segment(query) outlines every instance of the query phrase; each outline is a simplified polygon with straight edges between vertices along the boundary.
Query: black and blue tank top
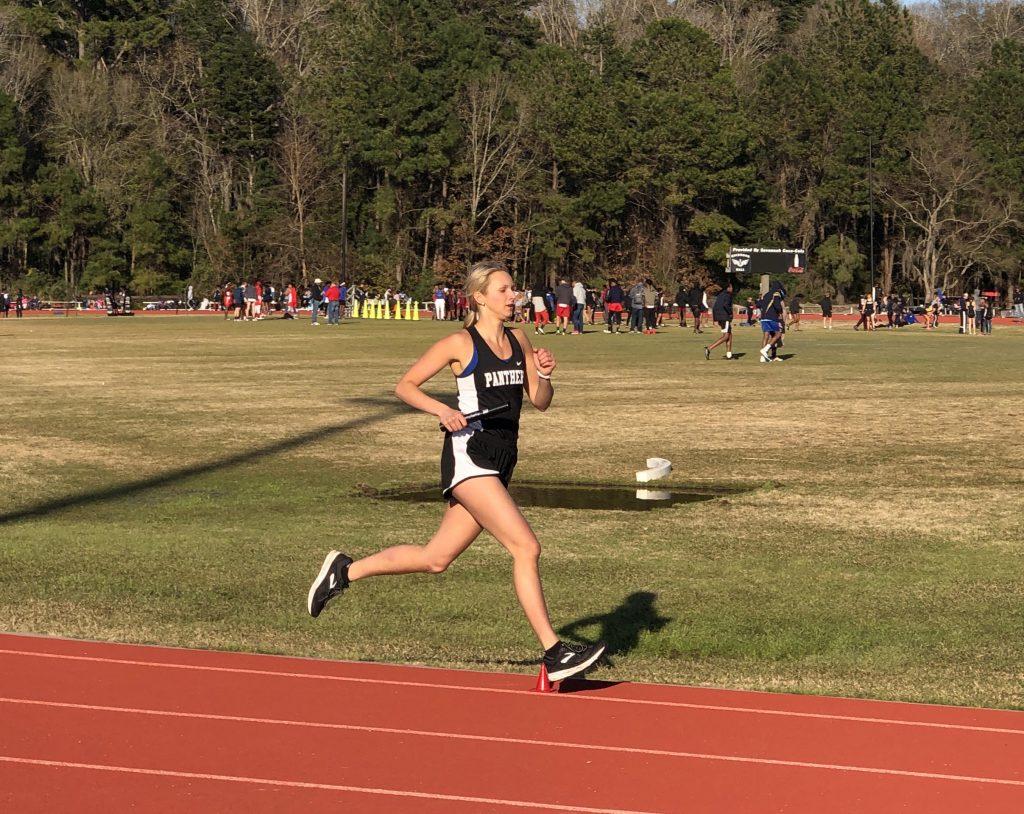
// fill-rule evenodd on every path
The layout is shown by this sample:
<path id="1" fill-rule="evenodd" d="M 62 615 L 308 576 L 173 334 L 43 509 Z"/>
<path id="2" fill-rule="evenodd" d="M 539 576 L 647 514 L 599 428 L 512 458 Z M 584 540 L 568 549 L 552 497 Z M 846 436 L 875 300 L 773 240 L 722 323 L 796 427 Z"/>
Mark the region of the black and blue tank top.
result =
<path id="1" fill-rule="evenodd" d="M 504 328 L 512 350 L 511 355 L 505 360 L 496 355 L 474 326 L 470 326 L 467 330 L 473 342 L 472 356 L 462 373 L 457 376 L 459 410 L 465 414 L 477 410 L 494 408 L 503 402 L 511 405 L 508 411 L 482 420 L 482 429 L 518 434 L 526 371 L 524 351 L 510 328 Z"/>

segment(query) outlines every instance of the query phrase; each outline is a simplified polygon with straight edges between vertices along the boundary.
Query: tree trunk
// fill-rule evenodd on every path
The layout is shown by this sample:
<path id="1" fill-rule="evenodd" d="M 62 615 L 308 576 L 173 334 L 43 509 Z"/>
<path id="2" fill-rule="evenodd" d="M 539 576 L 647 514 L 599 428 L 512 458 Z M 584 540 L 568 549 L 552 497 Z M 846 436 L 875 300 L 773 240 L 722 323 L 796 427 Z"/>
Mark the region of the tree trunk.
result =
<path id="1" fill-rule="evenodd" d="M 895 256 L 895 244 L 893 239 L 892 220 L 894 215 L 883 213 L 882 218 L 883 233 L 882 238 L 881 255 L 882 277 L 882 291 L 886 294 L 891 294 Z"/>
<path id="2" fill-rule="evenodd" d="M 431 219 L 429 213 L 426 220 L 424 240 L 421 267 L 421 273 L 426 271 L 428 263 L 428 258 L 431 235 Z"/>

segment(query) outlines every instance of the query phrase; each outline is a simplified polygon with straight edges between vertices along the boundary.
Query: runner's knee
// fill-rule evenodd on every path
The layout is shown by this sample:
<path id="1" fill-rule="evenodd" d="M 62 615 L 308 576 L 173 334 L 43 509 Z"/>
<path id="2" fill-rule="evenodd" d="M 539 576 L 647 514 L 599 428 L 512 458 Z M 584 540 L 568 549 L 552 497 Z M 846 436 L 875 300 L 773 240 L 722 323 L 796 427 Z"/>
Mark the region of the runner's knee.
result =
<path id="1" fill-rule="evenodd" d="M 506 546 L 515 559 L 520 559 L 537 561 L 540 558 L 541 552 L 540 544 L 535 537 L 530 537 L 519 540 L 515 540 Z"/>
<path id="2" fill-rule="evenodd" d="M 426 566 L 427 572 L 433 574 L 440 574 L 445 572 L 450 565 L 452 561 L 451 559 L 438 557 L 432 557 L 428 556 Z"/>

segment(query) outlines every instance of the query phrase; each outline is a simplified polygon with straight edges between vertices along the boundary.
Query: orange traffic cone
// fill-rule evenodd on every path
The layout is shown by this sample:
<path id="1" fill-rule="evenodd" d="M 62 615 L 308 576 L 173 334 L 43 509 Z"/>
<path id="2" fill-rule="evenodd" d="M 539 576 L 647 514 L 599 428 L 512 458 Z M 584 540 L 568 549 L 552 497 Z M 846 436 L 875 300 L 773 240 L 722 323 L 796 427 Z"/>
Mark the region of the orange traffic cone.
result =
<path id="1" fill-rule="evenodd" d="M 556 684 L 550 681 L 547 673 L 546 666 L 542 663 L 535 687 L 533 692 L 550 693 L 554 693 L 558 692 Z"/>

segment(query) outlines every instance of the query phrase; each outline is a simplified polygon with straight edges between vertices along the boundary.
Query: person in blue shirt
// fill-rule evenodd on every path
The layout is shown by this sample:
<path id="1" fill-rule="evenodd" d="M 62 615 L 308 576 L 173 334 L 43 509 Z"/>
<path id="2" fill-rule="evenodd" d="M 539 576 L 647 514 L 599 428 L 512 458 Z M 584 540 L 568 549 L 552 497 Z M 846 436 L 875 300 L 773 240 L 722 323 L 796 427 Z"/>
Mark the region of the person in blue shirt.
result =
<path id="1" fill-rule="evenodd" d="M 781 321 L 784 315 L 784 300 L 785 292 L 780 284 L 774 283 L 758 302 L 761 313 L 760 323 L 763 333 L 763 345 L 760 351 L 761 362 L 783 361 L 775 354 L 775 349 L 781 337 L 782 331 Z"/>

